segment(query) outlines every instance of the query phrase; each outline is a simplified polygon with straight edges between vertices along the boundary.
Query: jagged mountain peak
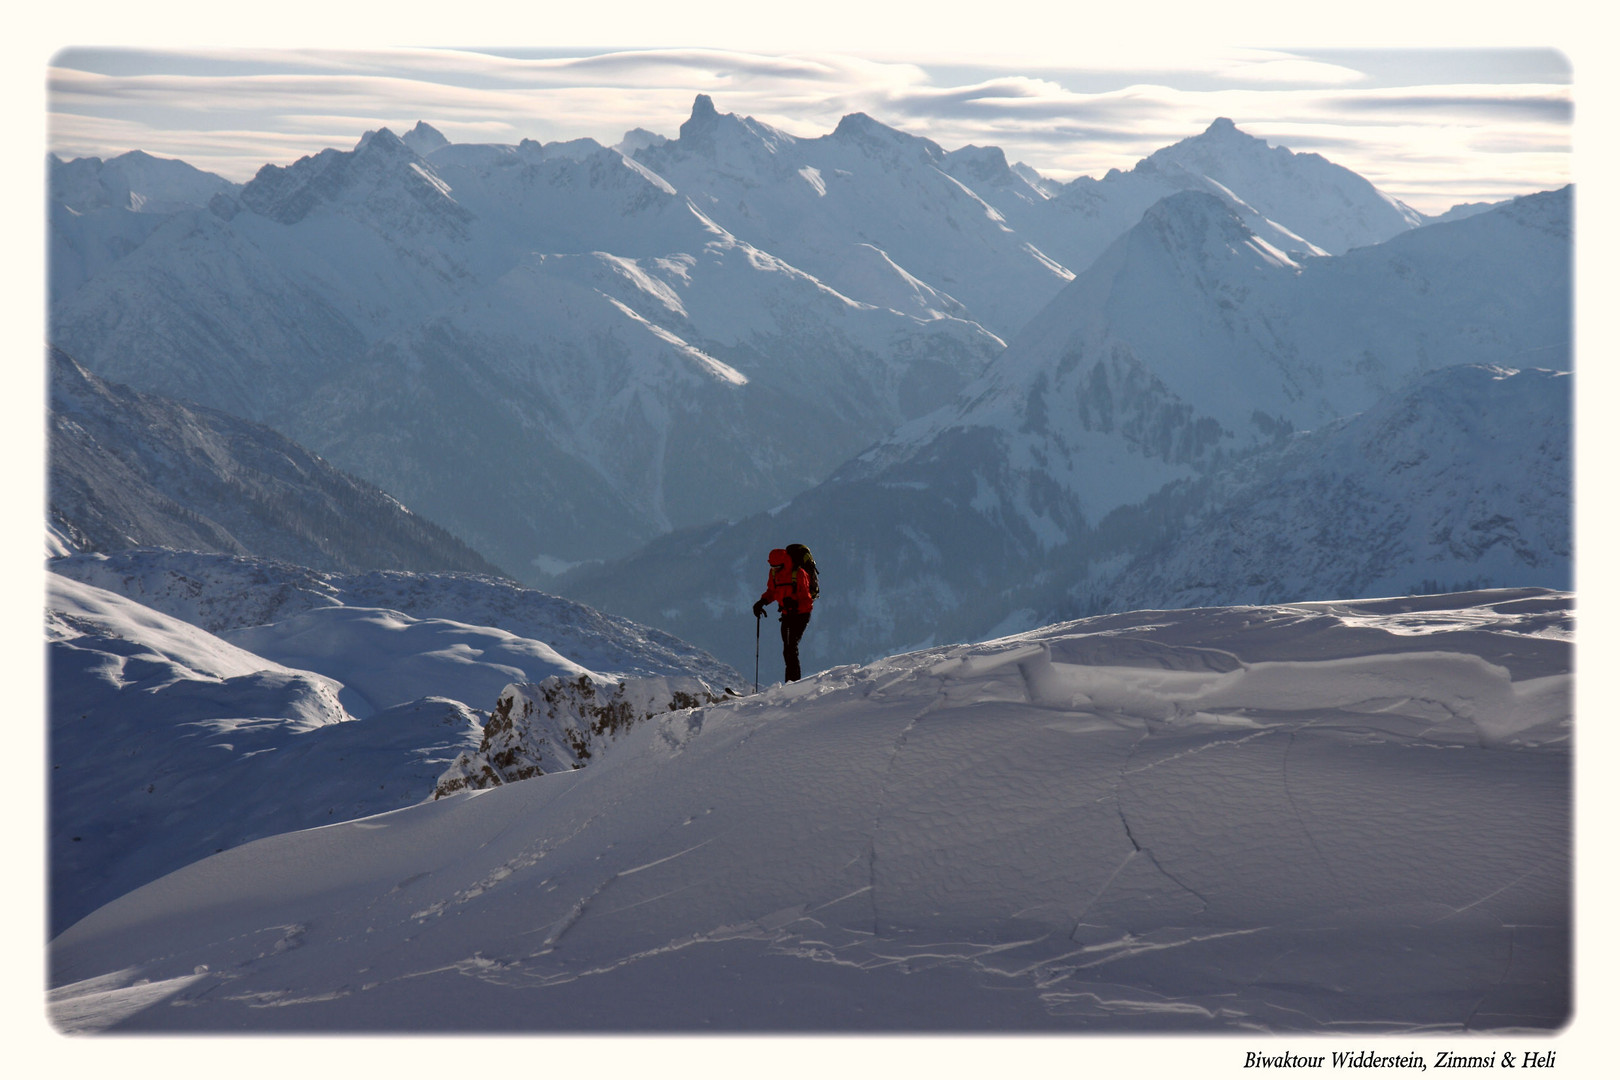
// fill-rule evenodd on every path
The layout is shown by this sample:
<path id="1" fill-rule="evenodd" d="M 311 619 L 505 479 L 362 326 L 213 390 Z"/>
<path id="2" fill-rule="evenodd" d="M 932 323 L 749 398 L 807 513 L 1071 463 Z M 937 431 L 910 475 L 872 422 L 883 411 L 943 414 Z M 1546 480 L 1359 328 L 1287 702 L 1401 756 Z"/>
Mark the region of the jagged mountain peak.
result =
<path id="1" fill-rule="evenodd" d="M 138 149 L 109 158 L 78 158 L 66 162 L 52 153 L 47 160 L 50 198 L 80 213 L 106 208 L 153 213 L 205 206 L 214 195 L 235 190 L 237 186 L 217 175 L 199 169 L 179 159 L 154 156 Z"/>
<path id="2" fill-rule="evenodd" d="M 695 97 L 690 116 L 681 126 L 680 135 L 684 138 L 690 133 L 695 134 L 702 129 L 711 128 L 717 124 L 720 116 L 710 95 L 699 93 Z"/>
<path id="3" fill-rule="evenodd" d="M 1229 222 L 1239 228 L 1243 227 L 1241 222 L 1228 204 L 1217 196 L 1203 191 L 1189 190 L 1172 194 L 1160 200 L 1148 209 L 1144 216 L 1144 221 L 1168 222 L 1172 221 Z"/>
<path id="4" fill-rule="evenodd" d="M 407 144 L 385 126 L 374 130 L 366 131 L 357 142 L 354 148 L 354 153 L 370 152 L 376 154 L 396 154 L 402 151 L 411 151 Z"/>
<path id="5" fill-rule="evenodd" d="M 702 157 L 731 158 L 740 152 L 743 160 L 764 151 L 766 155 L 774 155 L 781 148 L 798 142 L 793 136 L 756 119 L 718 111 L 708 94 L 697 94 L 689 117 L 680 127 L 677 140 L 658 142 L 650 140 L 635 152 L 635 156 L 653 155 L 645 159 L 649 163 L 663 160 L 664 152 L 695 153 Z"/>
<path id="6" fill-rule="evenodd" d="M 261 215 L 288 225 L 295 224 L 321 205 L 345 202 L 348 194 L 358 188 L 369 191 L 385 187 L 397 188 L 400 208 L 416 204 L 460 220 L 467 216 L 456 207 L 448 186 L 438 179 L 424 158 L 386 127 L 366 132 L 350 152 L 328 149 L 299 160 L 289 167 L 265 165 L 241 191 L 241 203 Z"/>
<path id="7" fill-rule="evenodd" d="M 545 143 L 542 148 L 545 155 L 551 158 L 561 157 L 579 161 L 585 161 L 601 153 L 605 148 L 593 138 L 582 137 L 575 139 Z"/>
<path id="8" fill-rule="evenodd" d="M 832 134 L 839 137 L 849 137 L 867 134 L 878 129 L 889 130 L 863 111 L 843 115 Z"/>
<path id="9" fill-rule="evenodd" d="M 1229 117 L 1216 118 L 1202 133 L 1188 137 L 1157 151 L 1146 160 L 1162 163 L 1170 162 L 1183 163 L 1188 157 L 1206 154 L 1248 154 L 1252 155 L 1265 154 L 1293 157 L 1295 153 L 1285 147 L 1273 147 L 1266 140 L 1243 131 Z"/>
<path id="10" fill-rule="evenodd" d="M 670 140 L 665 136 L 638 127 L 625 132 L 623 139 L 612 147 L 625 156 L 632 156 L 636 151 L 648 147 L 654 147 L 667 144 Z"/>
<path id="11" fill-rule="evenodd" d="M 1568 239 L 1571 235 L 1572 221 L 1573 185 L 1566 185 L 1561 188 L 1523 196 L 1510 200 L 1504 205 L 1498 205 L 1494 210 L 1508 219 Z"/>
<path id="12" fill-rule="evenodd" d="M 419 120 L 415 126 L 402 137 L 401 141 L 420 155 L 426 156 L 434 151 L 450 144 L 450 140 L 435 128 L 424 121 Z"/>

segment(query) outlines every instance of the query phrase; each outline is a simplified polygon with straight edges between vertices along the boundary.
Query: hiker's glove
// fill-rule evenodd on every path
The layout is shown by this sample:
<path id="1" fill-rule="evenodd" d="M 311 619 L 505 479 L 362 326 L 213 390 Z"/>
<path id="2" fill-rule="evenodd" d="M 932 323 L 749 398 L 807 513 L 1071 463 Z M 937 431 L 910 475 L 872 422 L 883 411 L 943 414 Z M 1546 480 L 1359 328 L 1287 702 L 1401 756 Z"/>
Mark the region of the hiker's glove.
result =
<path id="1" fill-rule="evenodd" d="M 765 602 L 762 600 L 754 603 L 752 611 L 756 618 L 761 618 L 765 614 L 766 606 Z"/>

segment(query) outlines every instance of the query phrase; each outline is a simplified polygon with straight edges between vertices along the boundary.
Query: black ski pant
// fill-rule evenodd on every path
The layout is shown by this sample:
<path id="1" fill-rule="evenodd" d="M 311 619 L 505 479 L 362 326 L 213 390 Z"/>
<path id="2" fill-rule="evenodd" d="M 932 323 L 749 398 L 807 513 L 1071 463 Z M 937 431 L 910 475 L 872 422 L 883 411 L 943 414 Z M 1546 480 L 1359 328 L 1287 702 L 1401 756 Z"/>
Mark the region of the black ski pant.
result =
<path id="1" fill-rule="evenodd" d="M 801 677 L 799 654 L 799 643 L 811 617 L 811 613 L 782 612 L 780 625 L 783 644 L 783 653 L 785 669 L 784 682 L 798 681 Z"/>

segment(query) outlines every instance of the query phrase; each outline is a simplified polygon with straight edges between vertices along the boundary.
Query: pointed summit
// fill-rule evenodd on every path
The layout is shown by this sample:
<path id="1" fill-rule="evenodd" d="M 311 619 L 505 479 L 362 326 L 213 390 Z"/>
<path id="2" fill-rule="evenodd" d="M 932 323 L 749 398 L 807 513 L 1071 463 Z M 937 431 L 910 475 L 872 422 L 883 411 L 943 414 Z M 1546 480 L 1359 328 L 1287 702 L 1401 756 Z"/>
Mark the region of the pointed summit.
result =
<path id="1" fill-rule="evenodd" d="M 402 142 L 420 155 L 425 156 L 445 146 L 450 145 L 450 141 L 439 131 L 424 121 L 418 121 L 416 125 L 402 137 Z"/>
<path id="2" fill-rule="evenodd" d="M 1220 117 L 1202 132 L 1154 152 L 1134 169 L 1167 185 L 1233 196 L 1272 223 L 1330 253 L 1343 253 L 1351 248 L 1381 242 L 1420 223 L 1421 217 L 1353 171 L 1312 152 L 1296 152 L 1240 130 L 1230 118 Z"/>
<path id="3" fill-rule="evenodd" d="M 852 136 L 871 131 L 878 124 L 870 116 L 862 112 L 847 114 L 841 118 L 833 133 L 834 136 Z"/>
<path id="4" fill-rule="evenodd" d="M 365 131 L 353 149 L 357 153 L 375 144 L 384 148 L 391 149 L 396 145 L 402 145 L 400 140 L 388 127 L 384 126 L 377 129 Z"/>
<path id="5" fill-rule="evenodd" d="M 679 136 L 682 140 L 700 138 L 707 134 L 712 133 L 718 123 L 719 115 L 709 95 L 699 93 L 695 98 L 690 117 L 680 127 Z"/>

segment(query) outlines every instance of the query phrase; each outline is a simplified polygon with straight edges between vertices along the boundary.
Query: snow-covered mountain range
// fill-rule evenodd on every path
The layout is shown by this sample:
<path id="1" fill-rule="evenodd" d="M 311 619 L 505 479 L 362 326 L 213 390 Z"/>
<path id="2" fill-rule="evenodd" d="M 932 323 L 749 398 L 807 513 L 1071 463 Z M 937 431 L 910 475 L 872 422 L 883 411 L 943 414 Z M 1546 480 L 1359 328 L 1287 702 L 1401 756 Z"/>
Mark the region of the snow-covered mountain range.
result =
<path id="1" fill-rule="evenodd" d="M 52 941 L 50 1015 L 63 1031 L 500 1032 L 1036 1031 L 1425 1034 L 1556 1029 L 1570 1017 L 1570 596 L 1540 589 L 1410 599 L 1115 615 L 833 671 L 738 701 L 676 711 L 634 727 L 592 765 L 229 848 L 125 894 L 66 929 Z M 311 752 L 287 778 L 313 788 L 360 765 Z M 321 726 L 287 741 L 339 737 L 376 719 Z M 239 724 L 201 739 L 257 750 Z"/>
<path id="2" fill-rule="evenodd" d="M 140 243 L 71 290 L 63 283 L 53 295 L 51 337 L 96 373 L 269 423 L 447 525 L 500 564 L 533 578 L 552 563 L 618 551 L 665 529 L 750 510 L 807 486 L 896 423 L 944 402 L 1002 346 L 999 338 L 954 312 L 894 309 L 847 296 L 728 232 L 659 175 L 607 148 L 437 145 L 425 157 L 385 129 L 367 134 L 352 151 L 329 150 L 287 168 L 268 166 L 239 192 L 169 216 Z M 108 233 L 96 253 L 124 251 L 124 210 L 79 211 L 56 203 L 53 229 L 79 236 L 104 219 Z M 865 257 L 880 293 L 920 288 L 873 251 Z"/>
<path id="3" fill-rule="evenodd" d="M 269 428 L 213 410 L 131 390 L 92 375 L 59 350 L 49 353 L 49 497 L 47 531 L 53 554 L 153 547 L 256 555 L 324 570 L 390 569 L 501 574 L 497 568 L 438 526 L 417 516 L 382 491 L 335 468 Z"/>
<path id="4" fill-rule="evenodd" d="M 761 515 L 659 539 L 631 559 L 572 572 L 559 587 L 593 604 L 660 624 L 738 664 L 751 651 L 745 612 L 764 582 L 763 553 L 791 541 L 815 550 L 826 590 L 803 648 L 813 666 L 870 659 L 893 651 L 1029 628 L 1043 615 L 1075 616 L 1118 608 L 1115 595 L 1141 606 L 1399 593 L 1474 584 L 1570 585 L 1570 389 L 1554 372 L 1570 369 L 1570 190 L 1533 195 L 1461 220 L 1425 226 L 1341 255 L 1295 259 L 1258 237 L 1229 205 L 1203 192 L 1182 192 L 1158 202 L 1014 339 L 1005 353 L 951 405 L 900 428 L 813 489 Z M 1223 557 L 1224 532 L 1208 522 L 1240 519 L 1258 474 L 1293 469 L 1290 493 L 1328 489 L 1361 497 L 1278 500 L 1251 528 L 1281 531 L 1247 558 Z M 1180 543 L 1186 551 L 1159 564 L 1160 547 Z M 1280 457 L 1284 464 L 1245 463 L 1255 453 Z M 1355 428 L 1327 430 L 1358 414 Z"/>
<path id="5" fill-rule="evenodd" d="M 983 146 L 951 151 L 856 113 L 821 138 L 798 138 L 747 117 L 719 114 L 702 94 L 676 139 L 633 133 L 611 150 L 591 141 L 497 146 L 452 143 L 423 123 L 401 138 L 384 129 L 285 167 L 268 166 L 241 188 L 145 156 L 52 163 L 52 341 L 99 375 L 269 424 L 446 526 L 500 566 L 534 584 L 578 561 L 621 555 L 665 531 L 758 512 L 803 492 L 899 424 L 946 403 L 1036 314 L 1161 198 L 1194 191 L 1219 200 L 1286 260 L 1380 242 L 1424 220 L 1344 168 L 1247 136 L 1227 120 L 1108 177 L 1057 184 Z"/>

